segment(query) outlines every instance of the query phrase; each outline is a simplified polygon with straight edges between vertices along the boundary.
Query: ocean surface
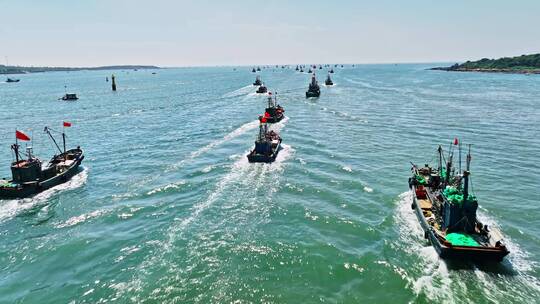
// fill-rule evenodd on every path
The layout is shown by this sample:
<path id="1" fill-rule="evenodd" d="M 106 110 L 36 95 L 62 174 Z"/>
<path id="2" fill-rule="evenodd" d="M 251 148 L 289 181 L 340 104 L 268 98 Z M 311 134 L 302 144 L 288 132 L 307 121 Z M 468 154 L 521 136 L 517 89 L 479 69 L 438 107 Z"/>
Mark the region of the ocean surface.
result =
<path id="1" fill-rule="evenodd" d="M 46 161 L 54 154 L 53 145 L 42 131 L 45 124 L 59 131 L 63 120 L 74 124 L 66 129 L 68 147 L 81 145 L 86 155 L 81 172 L 70 181 L 26 200 L 0 200 L 0 303 L 540 303 L 540 76 L 427 71 L 431 65 L 360 65 L 335 68 L 334 87 L 322 87 L 319 99 L 305 99 L 309 75 L 282 68 L 266 68 L 259 74 L 286 111 L 287 118 L 273 127 L 281 132 L 284 147 L 274 164 L 248 164 L 245 154 L 253 147 L 258 125 L 256 117 L 264 111 L 267 96 L 254 94 L 254 75 L 249 67 L 191 68 L 152 70 L 56 72 L 20 75 L 20 83 L 0 83 L 0 177 L 9 177 L 10 149 L 16 128 L 34 137 L 34 152 Z M 511 253 L 500 265 L 477 265 L 442 261 L 423 237 L 423 233 L 411 209 L 407 181 L 412 163 L 434 163 L 438 144 L 447 148 L 455 136 L 472 145 L 472 187 L 480 201 L 479 218 L 501 229 Z M 56 100 L 65 93 L 64 86 L 81 97 L 76 103 Z M 117 75 L 118 92 L 112 92 L 105 76 Z M 327 73 L 318 69 L 320 83 Z"/>

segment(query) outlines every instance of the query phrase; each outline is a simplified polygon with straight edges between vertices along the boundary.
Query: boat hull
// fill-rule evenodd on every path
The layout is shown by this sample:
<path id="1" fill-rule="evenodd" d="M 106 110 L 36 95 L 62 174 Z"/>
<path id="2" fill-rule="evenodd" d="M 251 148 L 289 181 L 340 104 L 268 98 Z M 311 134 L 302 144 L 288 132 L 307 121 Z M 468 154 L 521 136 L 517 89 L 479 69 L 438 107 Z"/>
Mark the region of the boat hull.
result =
<path id="1" fill-rule="evenodd" d="M 26 183 L 15 187 L 0 187 L 0 199 L 8 199 L 25 198 L 34 195 L 51 188 L 66 182 L 79 172 L 80 165 L 84 158 L 84 154 L 80 150 L 80 155 L 76 158 L 70 166 L 63 171 L 47 179 L 46 179 L 30 183 Z M 74 150 L 70 150 L 69 152 Z"/>
<path id="2" fill-rule="evenodd" d="M 319 97 L 320 95 L 320 91 L 312 92 L 314 91 L 307 91 L 306 94 L 306 98 Z"/>
<path id="3" fill-rule="evenodd" d="M 505 247 L 492 247 L 470 246 L 455 246 L 446 241 L 441 241 L 434 229 L 428 224 L 415 194 L 416 192 L 416 187 L 412 185 L 412 194 L 413 198 L 412 207 L 421 226 L 424 232 L 424 237 L 428 239 L 440 257 L 444 259 L 455 260 L 464 260 L 480 262 L 501 262 L 503 259 L 509 252 Z"/>
<path id="4" fill-rule="evenodd" d="M 281 142 L 280 142 L 272 153 L 268 155 L 264 154 L 259 154 L 255 153 L 255 151 L 250 152 L 247 156 L 249 162 L 252 163 L 270 163 L 274 162 L 277 157 L 278 154 L 281 149 Z"/>

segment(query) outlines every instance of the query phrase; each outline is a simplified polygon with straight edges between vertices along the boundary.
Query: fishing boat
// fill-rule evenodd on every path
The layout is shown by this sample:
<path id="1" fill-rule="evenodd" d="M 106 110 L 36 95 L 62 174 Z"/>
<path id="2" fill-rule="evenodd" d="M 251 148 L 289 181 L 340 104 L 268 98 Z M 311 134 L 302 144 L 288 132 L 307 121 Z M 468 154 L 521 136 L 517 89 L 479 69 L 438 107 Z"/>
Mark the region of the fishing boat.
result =
<path id="1" fill-rule="evenodd" d="M 60 98 L 61 100 L 68 101 L 78 100 L 79 99 L 76 94 L 67 93 L 62 97 Z"/>
<path id="2" fill-rule="evenodd" d="M 299 71 L 299 66 L 297 65 L 295 69 L 295 71 Z"/>
<path id="3" fill-rule="evenodd" d="M 261 68 L 259 67 L 257 67 L 256 71 L 261 71 Z"/>
<path id="4" fill-rule="evenodd" d="M 262 82 L 259 75 L 257 75 L 256 78 L 255 82 L 253 84 L 254 86 L 258 86 L 262 85 Z"/>
<path id="5" fill-rule="evenodd" d="M 256 162 L 269 163 L 274 162 L 281 148 L 281 144 L 282 140 L 278 133 L 272 130 L 268 130 L 267 119 L 263 116 L 259 117 L 260 122 L 259 130 L 255 144 L 254 148 L 247 156 L 249 162 Z"/>
<path id="6" fill-rule="evenodd" d="M 305 72 L 304 71 L 301 67 L 300 72 L 301 73 Z"/>
<path id="7" fill-rule="evenodd" d="M 15 161 L 11 164 L 12 180 L 0 179 L 0 199 L 24 198 L 38 193 L 67 181 L 76 174 L 81 163 L 84 158 L 83 152 L 80 147 L 68 150 L 66 150 L 66 146 L 65 133 L 62 131 L 63 151 L 51 133 L 52 129 L 45 127 L 45 133 L 47 133 L 60 153 L 53 156 L 48 163 L 44 165 L 41 160 L 34 156 L 31 146 L 26 148 L 26 158 L 23 158 L 19 150 L 20 148 L 18 141 L 30 141 L 30 137 L 20 131 L 16 131 L 16 142 L 11 147 L 15 156 Z M 71 126 L 69 122 L 64 122 L 64 126 Z"/>
<path id="8" fill-rule="evenodd" d="M 313 74 L 309 85 L 308 90 L 306 93 L 306 98 L 315 97 L 319 97 L 320 95 L 320 88 L 316 79 L 315 74 Z"/>
<path id="9" fill-rule="evenodd" d="M 333 67 L 332 69 L 330 69 L 329 73 L 334 73 Z"/>
<path id="10" fill-rule="evenodd" d="M 456 138 L 446 158 L 443 153 L 442 146 L 438 147 L 438 168 L 434 168 L 427 164 L 421 168 L 414 164 L 411 169 L 413 174 L 409 180 L 409 184 L 413 197 L 412 207 L 424 231 L 424 237 L 429 240 L 442 259 L 459 259 L 469 261 L 501 261 L 510 252 L 504 244 L 501 232 L 495 227 L 489 227 L 478 220 L 477 215 L 478 202 L 470 187 L 471 180 L 470 165 L 471 161 L 470 144 L 466 160 L 466 169 L 461 171 L 461 145 L 459 145 L 459 166 L 457 170 L 453 166 L 454 149 L 459 143 Z"/>
<path id="11" fill-rule="evenodd" d="M 333 82 L 330 77 L 330 75 L 329 73 L 325 81 L 325 85 L 329 86 L 333 86 Z"/>
<path id="12" fill-rule="evenodd" d="M 9 78 L 9 76 L 6 80 L 7 83 L 13 83 L 21 81 L 19 80 L 21 79 L 17 79 Z"/>
<path id="13" fill-rule="evenodd" d="M 254 67 L 252 70 L 252 73 L 256 73 L 256 69 Z"/>
<path id="14" fill-rule="evenodd" d="M 264 118 L 265 117 L 267 121 L 267 123 L 275 123 L 281 121 L 284 117 L 284 112 L 285 112 L 284 108 L 277 104 L 277 94 L 272 94 L 272 92 L 269 92 L 268 102 L 267 107 L 265 110 Z"/>
<path id="15" fill-rule="evenodd" d="M 266 91 L 268 91 L 266 86 L 263 84 L 261 84 L 258 88 L 256 92 L 257 93 L 261 94 L 266 93 L 268 92 Z"/>
<path id="16" fill-rule="evenodd" d="M 309 68 L 308 73 L 312 74 L 311 73 L 313 72 L 311 68 Z"/>

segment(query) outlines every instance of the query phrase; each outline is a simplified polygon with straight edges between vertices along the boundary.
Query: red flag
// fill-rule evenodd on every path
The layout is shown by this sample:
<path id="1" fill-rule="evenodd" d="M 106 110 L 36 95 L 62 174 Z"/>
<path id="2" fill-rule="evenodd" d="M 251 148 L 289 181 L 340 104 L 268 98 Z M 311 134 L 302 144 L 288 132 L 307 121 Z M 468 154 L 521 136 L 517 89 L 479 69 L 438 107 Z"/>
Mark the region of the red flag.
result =
<path id="1" fill-rule="evenodd" d="M 458 145 L 459 141 L 458 143 L 458 138 L 455 138 L 454 141 L 454 145 Z"/>
<path id="2" fill-rule="evenodd" d="M 63 127 L 71 127 L 72 124 L 69 122 L 64 121 L 63 123 Z"/>
<path id="3" fill-rule="evenodd" d="M 30 137 L 23 133 L 23 132 L 16 130 L 16 139 L 17 139 L 25 141 L 29 141 L 31 140 Z"/>
<path id="4" fill-rule="evenodd" d="M 266 123 L 267 122 L 267 118 L 266 117 L 262 117 L 260 121 L 262 122 L 260 123 Z"/>
<path id="5" fill-rule="evenodd" d="M 265 112 L 264 115 L 265 118 L 268 118 L 272 116 L 267 112 Z"/>

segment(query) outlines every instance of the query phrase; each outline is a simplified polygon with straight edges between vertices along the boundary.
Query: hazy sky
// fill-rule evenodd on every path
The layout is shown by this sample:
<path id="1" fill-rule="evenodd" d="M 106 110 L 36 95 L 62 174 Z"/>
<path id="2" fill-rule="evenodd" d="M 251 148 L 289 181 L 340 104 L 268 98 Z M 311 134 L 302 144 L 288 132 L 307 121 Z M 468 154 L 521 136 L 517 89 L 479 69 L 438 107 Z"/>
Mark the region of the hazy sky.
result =
<path id="1" fill-rule="evenodd" d="M 505 0 L 434 0 L 310 1 L 298 0 L 276 1 L 220 1 L 202 0 L 194 1 L 60 0 L 0 0 L 0 62 L 5 63 L 4 57 L 8 56 L 10 65 L 89 66 L 120 64 L 147 64 L 165 66 L 278 64 L 283 63 L 359 63 L 459 61 L 489 57 L 510 56 L 540 52 L 540 0 L 509 1 Z"/>

